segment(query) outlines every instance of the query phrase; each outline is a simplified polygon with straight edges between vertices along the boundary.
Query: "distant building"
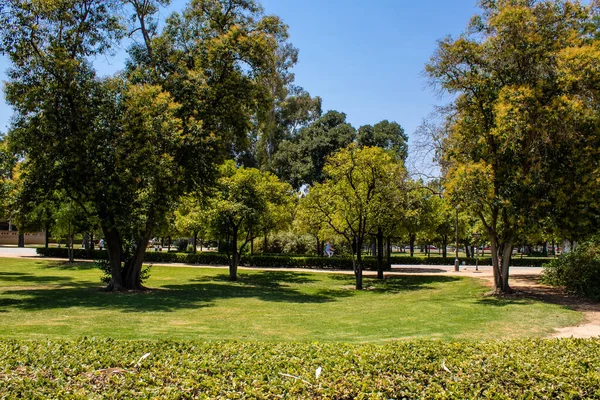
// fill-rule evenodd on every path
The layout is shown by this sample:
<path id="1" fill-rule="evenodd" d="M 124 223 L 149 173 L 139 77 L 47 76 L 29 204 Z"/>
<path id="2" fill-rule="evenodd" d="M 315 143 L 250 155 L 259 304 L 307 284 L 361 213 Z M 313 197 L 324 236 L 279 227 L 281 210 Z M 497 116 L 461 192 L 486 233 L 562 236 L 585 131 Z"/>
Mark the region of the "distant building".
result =
<path id="1" fill-rule="evenodd" d="M 16 226 L 7 221 L 0 221 L 0 245 L 18 245 L 19 232 Z M 24 235 L 25 245 L 45 244 L 45 235 L 42 231 L 37 233 L 25 233 Z"/>

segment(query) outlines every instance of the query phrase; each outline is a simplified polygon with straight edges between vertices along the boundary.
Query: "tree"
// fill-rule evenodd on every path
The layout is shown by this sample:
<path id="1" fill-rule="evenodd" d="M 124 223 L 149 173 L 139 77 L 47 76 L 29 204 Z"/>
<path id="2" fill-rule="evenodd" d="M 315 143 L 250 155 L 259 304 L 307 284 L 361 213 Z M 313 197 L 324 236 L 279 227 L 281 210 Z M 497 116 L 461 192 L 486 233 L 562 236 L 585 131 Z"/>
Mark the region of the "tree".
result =
<path id="1" fill-rule="evenodd" d="M 564 209 L 582 209 L 573 204 L 582 201 L 589 208 L 592 192 L 597 192 L 598 162 L 598 85 L 593 85 L 600 77 L 598 42 L 595 36 L 597 25 L 592 22 L 594 7 L 568 1 L 501 0 L 481 2 L 483 13 L 473 18 L 466 33 L 457 39 L 447 38 L 441 41 L 426 70 L 433 83 L 455 96 L 453 115 L 447 122 L 443 159 L 448 165 L 444 184 L 454 203 L 468 206 L 481 220 L 491 244 L 496 292 L 510 292 L 509 269 L 513 247 L 520 230 L 530 227 L 534 228 L 544 216 L 553 214 L 562 219 Z M 582 180 L 571 182 L 570 175 Z M 589 221 L 590 212 L 581 216 Z"/>
<path id="2" fill-rule="evenodd" d="M 388 120 L 384 120 L 372 126 L 370 125 L 365 125 L 359 128 L 357 137 L 357 141 L 360 146 L 380 147 L 387 150 L 391 150 L 395 155 L 398 160 L 406 161 L 408 154 L 408 137 L 405 133 L 403 128 L 396 122 L 389 122 Z"/>
<path id="3" fill-rule="evenodd" d="M 192 239 L 192 245 L 193 253 L 197 253 L 197 246 L 198 236 L 201 240 L 201 248 L 204 239 L 205 239 L 209 229 L 209 220 L 208 205 L 202 196 L 196 196 L 190 195 L 184 197 L 180 200 L 179 205 L 175 213 L 175 227 L 178 232 L 185 235 L 191 235 Z"/>
<path id="4" fill-rule="evenodd" d="M 297 189 L 304 185 L 310 185 L 324 180 L 323 168 L 327 157 L 338 150 L 345 147 L 354 141 L 356 134 L 355 129 L 346 122 L 346 115 L 336 111 L 329 111 L 313 123 L 299 131 L 298 135 L 290 140 L 286 140 L 281 143 L 274 159 L 275 174 Z"/>
<path id="5" fill-rule="evenodd" d="M 193 1 L 182 14 L 172 14 L 159 35 L 155 14 L 166 1 L 132 0 L 123 2 L 133 10 L 134 30 L 143 39 L 131 48 L 125 73 L 106 80 L 98 79 L 88 59 L 110 50 L 112 43 L 125 34 L 118 11 L 121 1 L 61 0 L 54 2 L 0 2 L 2 52 L 9 55 L 12 65 L 7 86 L 7 99 L 15 110 L 15 120 L 8 137 L 23 158 L 26 184 L 46 191 L 59 190 L 89 213 L 98 216 L 106 241 L 111 268 L 110 290 L 142 289 L 140 274 L 147 244 L 155 229 L 165 225 L 181 196 L 192 190 L 205 190 L 215 180 L 218 162 L 245 147 L 252 120 L 272 107 L 272 87 L 286 81 L 287 69 L 291 66 L 281 49 L 287 46 L 287 28 L 277 17 L 265 16 L 256 2 L 244 0 Z"/>
<path id="6" fill-rule="evenodd" d="M 321 184 L 315 184 L 301 203 L 308 213 L 312 213 L 325 223 L 331 231 L 344 238 L 353 251 L 353 261 L 357 290 L 362 290 L 362 250 L 365 237 L 377 231 L 377 224 L 384 215 L 390 200 L 395 197 L 395 193 L 403 183 L 406 173 L 402 164 L 397 162 L 387 151 L 377 147 L 358 147 L 355 143 L 328 157 L 324 169 L 326 180 Z"/>
<path id="7" fill-rule="evenodd" d="M 7 143 L 3 136 L 0 136 L 0 218 L 7 219 L 9 213 L 8 210 L 8 200 L 11 189 L 11 184 L 15 160 L 8 148 Z"/>
<path id="8" fill-rule="evenodd" d="M 267 113 L 263 119 L 256 121 L 256 127 L 253 131 L 252 143 L 250 148 L 236 158 L 239 163 L 247 167 L 254 167 L 273 172 L 275 168 L 274 161 L 274 156 L 278 152 L 280 144 L 285 140 L 293 140 L 298 134 L 299 130 L 311 124 L 322 115 L 321 105 L 322 101 L 320 97 L 311 97 L 309 93 L 295 85 L 285 89 L 285 97 L 276 99 L 273 110 Z"/>
<path id="9" fill-rule="evenodd" d="M 245 248 L 255 237 L 256 233 L 261 231 L 261 225 L 269 224 L 279 209 L 286 206 L 291 200 L 291 188 L 288 184 L 280 182 L 275 175 L 252 168 L 236 167 L 233 161 L 228 161 L 221 167 L 216 192 L 208 199 L 210 219 L 215 230 L 229 242 L 228 255 L 231 251 L 229 268 L 231 281 L 237 280 L 237 268 Z"/>

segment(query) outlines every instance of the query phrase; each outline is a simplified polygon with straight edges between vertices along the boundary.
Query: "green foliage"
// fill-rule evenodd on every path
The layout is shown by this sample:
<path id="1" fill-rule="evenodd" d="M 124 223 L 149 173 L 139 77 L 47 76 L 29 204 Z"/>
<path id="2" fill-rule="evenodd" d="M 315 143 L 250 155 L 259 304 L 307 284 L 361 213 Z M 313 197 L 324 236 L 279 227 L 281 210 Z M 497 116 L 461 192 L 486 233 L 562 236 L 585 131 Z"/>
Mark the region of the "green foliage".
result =
<path id="1" fill-rule="evenodd" d="M 273 399 L 287 397 L 298 399 L 484 398 L 505 399 L 548 398 L 599 398 L 600 394 L 598 374 L 600 345 L 598 340 L 565 339 L 559 340 L 532 340 L 439 343 L 435 342 L 392 342 L 385 345 L 304 343 L 278 344 L 228 342 L 176 341 L 120 341 L 109 339 L 82 338 L 76 341 L 34 341 L 0 340 L 0 370 L 4 384 L 0 386 L 0 398 L 77 398 L 92 397 L 117 399 L 146 398 L 174 399 L 183 397 L 215 399 L 250 398 Z"/>
<path id="2" fill-rule="evenodd" d="M 315 254 L 316 250 L 315 238 L 313 236 L 306 234 L 297 234 L 291 231 L 280 231 L 280 232 L 269 234 L 267 240 L 268 246 L 265 250 L 264 245 L 264 241 L 259 238 L 255 240 L 254 248 L 255 252 L 266 253 L 273 253 L 289 255 L 304 255 L 308 253 Z"/>
<path id="3" fill-rule="evenodd" d="M 385 120 L 373 125 L 366 125 L 359 128 L 357 138 L 357 142 L 360 146 L 379 147 L 392 151 L 398 160 L 405 161 L 408 155 L 408 138 L 403 129 L 398 123 Z"/>
<path id="4" fill-rule="evenodd" d="M 574 250 L 545 265 L 542 277 L 542 282 L 556 286 L 562 286 L 568 291 L 572 293 L 597 300 L 600 299 L 600 236 L 595 238 L 580 245 Z"/>
<path id="5" fill-rule="evenodd" d="M 595 13 L 594 6 L 563 0 L 540 1 L 481 1 L 482 14 L 473 18 L 466 32 L 457 38 L 447 37 L 441 41 L 426 70 L 433 83 L 454 97 L 443 127 L 444 133 L 442 162 L 445 168 L 445 184 L 448 195 L 454 203 L 470 209 L 481 220 L 494 250 L 496 290 L 510 291 L 507 280 L 512 248 L 521 233 L 538 228 L 549 215 L 567 236 L 574 237 L 591 233 L 599 220 L 596 200 L 599 178 L 597 164 L 600 146 L 598 81 L 600 77 L 598 41 L 592 36 L 597 27 L 591 22 Z"/>
<path id="6" fill-rule="evenodd" d="M 325 178 L 323 171 L 327 157 L 340 149 L 346 147 L 355 140 L 356 130 L 346 121 L 346 114 L 335 111 L 329 111 L 310 125 L 300 130 L 298 135 L 281 143 L 278 151 L 274 156 L 273 164 L 276 175 L 288 182 L 297 189 L 306 184 L 312 184 L 316 182 L 322 182 Z"/>

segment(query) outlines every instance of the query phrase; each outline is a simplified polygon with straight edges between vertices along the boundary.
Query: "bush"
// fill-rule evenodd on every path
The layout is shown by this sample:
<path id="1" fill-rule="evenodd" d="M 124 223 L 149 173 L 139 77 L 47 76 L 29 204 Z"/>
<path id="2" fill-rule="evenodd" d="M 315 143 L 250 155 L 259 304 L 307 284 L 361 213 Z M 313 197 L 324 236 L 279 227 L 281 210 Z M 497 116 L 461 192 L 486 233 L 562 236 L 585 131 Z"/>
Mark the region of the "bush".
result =
<path id="1" fill-rule="evenodd" d="M 94 251 L 82 249 L 74 249 L 73 252 L 74 258 L 79 259 L 102 260 L 108 259 L 108 252 L 105 250 L 99 250 L 95 249 Z M 64 247 L 62 248 L 37 248 L 36 250 L 37 254 L 44 257 L 57 258 L 68 258 L 68 249 Z M 89 251 L 89 257 L 87 256 Z"/>
<path id="2" fill-rule="evenodd" d="M 399 256 L 392 256 L 391 259 L 392 264 L 403 265 L 442 265 L 449 266 L 454 265 L 455 259 L 454 257 L 421 257 Z M 511 261 L 511 266 L 537 266 L 539 267 L 551 261 L 549 258 L 532 258 L 522 259 L 513 257 Z M 491 257 L 479 257 L 478 262 L 480 266 L 492 266 L 492 261 Z M 477 263 L 475 258 L 459 258 L 461 265 L 465 261 L 465 265 L 469 265 L 473 266 Z"/>
<path id="3" fill-rule="evenodd" d="M 96 267 L 100 269 L 103 274 L 100 279 L 101 282 L 105 284 L 109 284 L 112 278 L 111 267 L 108 259 L 100 259 L 95 261 Z M 143 283 L 149 279 L 152 265 L 144 264 L 140 273 L 140 283 L 144 284 Z"/>
<path id="4" fill-rule="evenodd" d="M 305 255 L 310 253 L 312 254 L 316 253 L 316 239 L 310 235 L 300 235 L 293 232 L 280 232 L 272 234 L 274 233 L 268 235 L 268 248 L 264 250 L 264 240 L 260 238 L 255 239 L 255 243 L 254 248 L 257 252 L 262 254 L 265 250 L 270 253 L 287 255 L 296 254 Z"/>
<path id="5" fill-rule="evenodd" d="M 327 269 L 353 270 L 352 258 L 344 256 L 335 256 L 330 258 L 326 257 L 304 256 L 296 256 L 258 255 L 250 256 L 242 256 L 241 261 L 243 265 L 248 266 L 279 268 L 292 268 Z M 363 267 L 368 270 L 377 270 L 376 258 L 372 257 L 363 257 Z"/>
<path id="6" fill-rule="evenodd" d="M 563 286 L 568 292 L 597 300 L 600 300 L 600 237 L 597 237 L 587 242 L 582 244 L 574 250 L 565 254 L 546 265 L 541 278 L 542 282 L 555 286 Z"/>
<path id="7" fill-rule="evenodd" d="M 179 252 L 183 252 L 187 250 L 188 245 L 190 244 L 188 239 L 182 238 L 180 238 L 173 241 L 173 246 L 176 247 Z"/>
<path id="8" fill-rule="evenodd" d="M 559 398 L 581 399 L 599 398 L 598 372 L 600 368 L 600 341 L 575 339 L 499 341 L 444 343 L 436 341 L 414 342 L 391 342 L 384 345 L 331 343 L 264 343 L 181 341 L 133 341 L 84 339 L 76 341 L 46 340 L 35 341 L 10 339 L 0 341 L 0 398 L 59 399 L 107 398 L 114 399 L 148 398 L 159 399 L 199 398 L 204 399 L 274 399 L 283 398 L 306 399 L 459 399 L 496 398 L 500 399 Z"/>

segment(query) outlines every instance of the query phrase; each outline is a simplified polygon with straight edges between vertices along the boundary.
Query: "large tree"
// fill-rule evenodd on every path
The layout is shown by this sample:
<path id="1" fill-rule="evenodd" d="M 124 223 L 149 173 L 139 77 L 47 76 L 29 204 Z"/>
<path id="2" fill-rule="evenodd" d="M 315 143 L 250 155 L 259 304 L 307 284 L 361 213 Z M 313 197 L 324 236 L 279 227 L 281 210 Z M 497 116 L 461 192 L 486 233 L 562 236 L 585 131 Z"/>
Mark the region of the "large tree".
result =
<path id="1" fill-rule="evenodd" d="M 181 14 L 172 14 L 159 32 L 156 14 L 167 1 L 137 0 L 123 1 L 60 0 L 51 2 L 25 1 L 5 1 L 0 4 L 2 50 L 12 61 L 7 88 L 7 99 L 15 109 L 15 121 L 8 136 L 24 159 L 24 178 L 27 185 L 51 190 L 60 189 L 76 203 L 99 218 L 109 251 L 112 278 L 109 289 L 141 289 L 140 273 L 148 240 L 173 210 L 179 197 L 190 190 L 206 188 L 216 177 L 216 164 L 225 157 L 244 148 L 254 120 L 272 108 L 273 87 L 287 83 L 288 53 L 280 50 L 287 45 L 287 28 L 277 17 L 265 16 L 260 6 L 249 0 L 192 1 Z M 118 77 L 102 80 L 98 78 L 89 60 L 108 51 L 112 43 L 125 32 L 118 12 L 122 2 L 133 15 L 132 34 L 139 34 L 141 40 L 130 49 L 126 71 Z"/>
<path id="2" fill-rule="evenodd" d="M 327 157 L 340 149 L 345 147 L 354 141 L 356 136 L 356 131 L 346 120 L 346 114 L 335 111 L 329 111 L 308 126 L 300 130 L 296 136 L 281 143 L 278 151 L 274 157 L 274 170 L 277 176 L 289 182 L 295 188 L 323 181 L 324 177 L 323 170 Z"/>
<path id="3" fill-rule="evenodd" d="M 439 42 L 438 48 L 426 68 L 428 75 L 436 85 L 454 96 L 452 117 L 447 120 L 443 159 L 446 164 L 445 183 L 448 193 L 456 204 L 467 206 L 479 216 L 491 243 L 495 287 L 497 292 L 510 292 L 509 269 L 513 248 L 520 230 L 538 225 L 548 214 L 559 218 L 576 215 L 563 210 L 586 210 L 577 217 L 589 221 L 592 193 L 597 193 L 598 176 L 599 122 L 598 82 L 600 78 L 600 58 L 599 43 L 595 36 L 597 25 L 593 23 L 594 9 L 571 1 L 498 0 L 481 2 L 482 14 L 473 18 L 466 33 L 455 39 L 449 37 Z"/>
<path id="4" fill-rule="evenodd" d="M 270 226 L 271 222 L 291 203 L 292 190 L 289 184 L 280 182 L 276 176 L 271 173 L 252 168 L 236 167 L 232 161 L 228 161 L 220 168 L 220 177 L 215 191 L 208 200 L 208 211 L 212 225 L 218 234 L 228 242 L 228 254 L 230 258 L 230 280 L 237 281 L 237 270 L 241 255 L 246 247 L 265 226 Z"/>
<path id="5" fill-rule="evenodd" d="M 398 192 L 402 187 L 406 178 L 406 172 L 402 163 L 397 162 L 394 156 L 379 147 L 360 147 L 355 144 L 351 145 L 328 157 L 324 169 L 326 180 L 321 184 L 315 184 L 301 204 L 305 209 L 305 213 L 312 213 L 334 234 L 342 236 L 353 251 L 353 259 L 357 290 L 363 289 L 362 278 L 362 249 L 366 237 L 377 233 L 378 229 L 383 227 L 382 219 L 386 218 L 390 205 L 398 196 Z"/>
<path id="6" fill-rule="evenodd" d="M 357 141 L 359 145 L 363 146 L 380 147 L 387 150 L 390 150 L 394 153 L 398 160 L 406 161 L 408 154 L 408 137 L 405 133 L 403 128 L 396 122 L 389 122 L 388 120 L 384 120 L 372 126 L 368 125 L 361 126 L 358 130 Z"/>

